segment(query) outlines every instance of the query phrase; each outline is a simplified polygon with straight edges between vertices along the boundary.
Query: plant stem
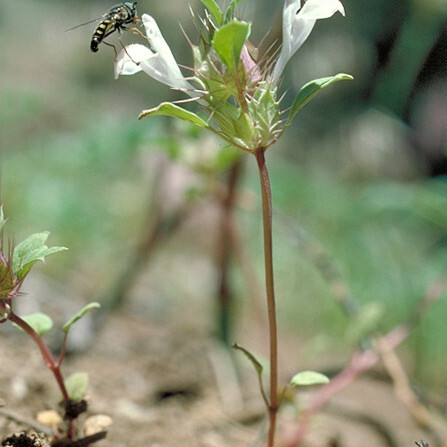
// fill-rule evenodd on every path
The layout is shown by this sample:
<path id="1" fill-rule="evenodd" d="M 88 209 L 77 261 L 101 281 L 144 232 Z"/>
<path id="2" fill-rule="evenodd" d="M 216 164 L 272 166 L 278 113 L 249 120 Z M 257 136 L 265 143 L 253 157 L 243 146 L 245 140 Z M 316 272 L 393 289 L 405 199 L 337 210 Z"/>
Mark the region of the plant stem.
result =
<path id="1" fill-rule="evenodd" d="M 274 289 L 273 259 L 272 238 L 272 206 L 271 189 L 268 171 L 265 161 L 265 148 L 258 148 L 255 153 L 256 160 L 258 165 L 262 197 L 262 204 L 264 239 L 265 277 L 269 328 L 270 352 L 270 402 L 268 407 L 269 419 L 268 447 L 273 447 L 275 438 L 276 419 L 278 408 L 278 349 L 277 334 L 276 307 Z"/>
<path id="2" fill-rule="evenodd" d="M 52 353 L 47 345 L 39 334 L 25 321 L 13 312 L 11 311 L 8 318 L 12 323 L 14 323 L 26 332 L 35 342 L 38 346 L 41 352 L 45 365 L 50 369 L 54 376 L 62 394 L 64 400 L 67 401 L 69 400 L 69 396 L 67 391 L 65 385 L 61 372 L 59 363 L 57 363 Z"/>

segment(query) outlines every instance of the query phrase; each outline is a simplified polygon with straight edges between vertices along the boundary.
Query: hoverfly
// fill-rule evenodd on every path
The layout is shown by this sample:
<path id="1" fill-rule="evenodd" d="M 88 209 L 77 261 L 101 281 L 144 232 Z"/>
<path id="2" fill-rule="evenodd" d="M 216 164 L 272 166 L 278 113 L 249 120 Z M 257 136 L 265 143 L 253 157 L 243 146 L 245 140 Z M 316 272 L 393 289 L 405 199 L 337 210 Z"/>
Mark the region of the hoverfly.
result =
<path id="1" fill-rule="evenodd" d="M 92 36 L 90 46 L 91 52 L 97 52 L 99 44 L 102 42 L 115 48 L 114 46 L 104 41 L 104 38 L 116 31 L 120 32 L 127 29 L 127 25 L 133 23 L 137 23 L 138 19 L 136 8 L 137 2 L 124 2 L 110 8 L 108 12 L 104 14 L 101 18 L 92 20 L 74 27 L 66 31 L 69 31 L 96 21 L 100 20 Z"/>

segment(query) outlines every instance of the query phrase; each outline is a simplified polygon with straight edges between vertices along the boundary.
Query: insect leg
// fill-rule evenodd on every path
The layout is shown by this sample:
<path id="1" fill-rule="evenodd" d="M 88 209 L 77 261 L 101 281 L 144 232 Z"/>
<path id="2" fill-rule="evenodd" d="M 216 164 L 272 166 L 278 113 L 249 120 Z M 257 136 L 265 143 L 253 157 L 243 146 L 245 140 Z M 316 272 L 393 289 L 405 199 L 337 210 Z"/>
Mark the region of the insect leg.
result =
<path id="1" fill-rule="evenodd" d="M 124 51 L 132 62 L 137 65 L 138 65 L 138 63 L 134 61 L 130 55 L 127 51 L 126 47 L 123 43 L 120 37 L 118 37 L 118 40 Z"/>
<path id="2" fill-rule="evenodd" d="M 117 50 L 115 46 L 115 45 L 112 44 L 107 42 L 104 40 L 102 40 L 102 43 L 108 46 L 113 48 L 114 49 L 115 57 L 117 57 Z"/>
<path id="3" fill-rule="evenodd" d="M 139 29 L 135 27 L 132 27 L 127 29 L 132 32 L 132 33 L 137 35 L 145 39 L 147 39 L 146 35 L 143 34 Z"/>

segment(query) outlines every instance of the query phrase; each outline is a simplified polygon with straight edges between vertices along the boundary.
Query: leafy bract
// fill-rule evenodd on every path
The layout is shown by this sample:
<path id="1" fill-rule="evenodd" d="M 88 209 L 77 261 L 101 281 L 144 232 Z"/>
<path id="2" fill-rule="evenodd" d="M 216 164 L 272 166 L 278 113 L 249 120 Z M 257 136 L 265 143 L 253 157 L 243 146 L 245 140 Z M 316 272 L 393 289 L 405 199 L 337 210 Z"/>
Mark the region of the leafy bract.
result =
<path id="1" fill-rule="evenodd" d="M 290 385 L 295 387 L 298 386 L 302 386 L 321 385 L 329 383 L 329 378 L 323 374 L 313 371 L 302 371 L 302 372 L 295 374 L 290 381 Z"/>
<path id="2" fill-rule="evenodd" d="M 1 231 L 3 227 L 6 222 L 5 218 L 4 217 L 3 207 L 4 206 L 0 205 L 0 231 Z"/>
<path id="3" fill-rule="evenodd" d="M 44 335 L 47 332 L 53 327 L 53 322 L 51 318 L 47 315 L 43 313 L 38 312 L 25 316 L 20 317 L 40 336 Z M 15 326 L 20 328 L 19 326 L 15 325 Z"/>
<path id="4" fill-rule="evenodd" d="M 213 40 L 213 47 L 220 58 L 229 69 L 232 70 L 239 64 L 240 56 L 243 46 L 250 35 L 251 27 L 250 23 L 234 20 L 224 25 L 215 32 Z"/>
<path id="5" fill-rule="evenodd" d="M 81 309 L 64 324 L 62 328 L 65 333 L 69 333 L 68 332 L 73 324 L 75 323 L 89 312 L 94 309 L 96 308 L 100 308 L 100 304 L 97 302 L 93 302 L 88 304 Z"/>
<path id="6" fill-rule="evenodd" d="M 344 80 L 353 80 L 353 76 L 344 73 L 340 73 L 333 76 L 326 77 L 313 80 L 303 86 L 298 93 L 295 98 L 292 104 L 286 124 L 288 126 L 298 112 L 302 108 L 321 90 L 336 82 Z"/>
<path id="7" fill-rule="evenodd" d="M 175 104 L 168 102 L 163 102 L 154 108 L 145 110 L 141 112 L 138 118 L 140 119 L 149 116 L 157 116 L 155 115 L 169 116 L 181 119 L 203 128 L 209 129 L 209 126 L 207 122 L 194 113 L 182 108 Z"/>
<path id="8" fill-rule="evenodd" d="M 88 374 L 81 372 L 76 372 L 71 375 L 64 381 L 65 385 L 68 395 L 71 399 L 75 401 L 79 401 L 83 399 L 87 390 L 88 384 Z"/>
<path id="9" fill-rule="evenodd" d="M 0 262 L 0 299 L 6 298 L 13 290 L 15 285 L 15 278 L 11 268 L 9 264 L 7 263 Z"/>
<path id="10" fill-rule="evenodd" d="M 223 14 L 221 10 L 215 0 L 201 0 L 202 3 L 207 9 L 216 23 L 217 26 L 220 26 L 222 24 Z"/>
<path id="11" fill-rule="evenodd" d="M 47 247 L 45 244 L 50 232 L 43 232 L 39 233 L 36 233 L 30 236 L 15 247 L 13 255 L 12 269 L 18 281 L 23 279 L 28 273 L 33 265 L 38 261 L 44 261 L 46 256 L 48 256 L 52 254 L 67 249 L 64 247 Z"/>

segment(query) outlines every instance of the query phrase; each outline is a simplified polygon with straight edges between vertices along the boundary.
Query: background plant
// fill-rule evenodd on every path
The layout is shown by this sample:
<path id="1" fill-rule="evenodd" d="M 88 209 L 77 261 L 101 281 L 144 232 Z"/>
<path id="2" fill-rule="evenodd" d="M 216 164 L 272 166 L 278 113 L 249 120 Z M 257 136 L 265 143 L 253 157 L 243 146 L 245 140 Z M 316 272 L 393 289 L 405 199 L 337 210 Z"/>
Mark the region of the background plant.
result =
<path id="1" fill-rule="evenodd" d="M 99 303 L 91 303 L 85 306 L 64 324 L 62 328 L 64 334 L 60 353 L 56 359 L 43 337 L 53 326 L 52 319 L 46 314 L 39 312 L 19 317 L 15 310 L 16 299 L 20 299 L 20 291 L 24 281 L 35 263 L 39 261 L 44 261 L 47 256 L 65 250 L 65 247 L 47 247 L 45 243 L 48 237 L 49 232 L 35 233 L 13 247 L 11 243 L 6 246 L 3 238 L 5 221 L 2 208 L 0 205 L 0 232 L 2 236 L 0 242 L 0 324 L 9 322 L 26 333 L 37 345 L 41 353 L 45 365 L 52 373 L 62 396 L 63 419 L 57 417 L 55 411 L 41 416 L 41 420 L 54 428 L 52 446 L 63 445 L 69 445 L 80 437 L 75 424 L 77 418 L 87 410 L 87 403 L 84 399 L 88 383 L 88 376 L 84 373 L 74 373 L 65 379 L 61 369 L 66 352 L 67 337 L 72 326 L 92 309 L 99 307 Z M 85 437 L 82 445 L 88 445 L 105 437 L 106 431 Z"/>

